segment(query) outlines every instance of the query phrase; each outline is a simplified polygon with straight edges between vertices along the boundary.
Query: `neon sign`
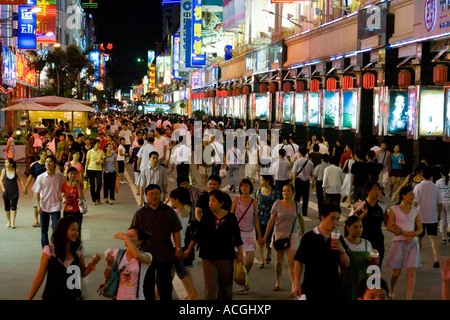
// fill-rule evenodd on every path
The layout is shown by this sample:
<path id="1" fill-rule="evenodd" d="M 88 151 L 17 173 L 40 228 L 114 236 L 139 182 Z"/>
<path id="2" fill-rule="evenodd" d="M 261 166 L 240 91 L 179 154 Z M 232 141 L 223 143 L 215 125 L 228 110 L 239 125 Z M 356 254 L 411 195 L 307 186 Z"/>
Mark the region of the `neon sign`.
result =
<path id="1" fill-rule="evenodd" d="M 27 6 L 19 6 L 18 9 L 19 13 L 18 20 L 18 49 L 36 49 L 36 27 L 37 22 L 36 13 L 29 11 L 33 6 L 36 6 L 36 0 L 27 0 Z"/>
<path id="2" fill-rule="evenodd" d="M 202 39 L 202 0 L 193 0 L 192 7 L 192 33 L 191 56 L 191 66 L 202 66 L 206 65 L 206 55 L 203 50 Z"/>
<path id="3" fill-rule="evenodd" d="M 28 85 L 35 86 L 36 86 L 37 82 L 37 79 L 36 72 L 33 67 L 30 66 L 30 62 L 28 58 L 23 54 L 19 52 L 17 52 L 17 68 L 16 70 L 17 80 L 22 82 Z"/>

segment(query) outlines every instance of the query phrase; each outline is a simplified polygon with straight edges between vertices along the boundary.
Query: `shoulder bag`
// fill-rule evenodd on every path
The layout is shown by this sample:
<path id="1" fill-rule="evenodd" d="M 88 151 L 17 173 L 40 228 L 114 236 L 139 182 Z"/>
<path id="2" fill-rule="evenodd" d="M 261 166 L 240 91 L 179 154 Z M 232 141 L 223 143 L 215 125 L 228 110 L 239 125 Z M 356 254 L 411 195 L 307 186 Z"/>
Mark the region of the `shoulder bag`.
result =
<path id="1" fill-rule="evenodd" d="M 297 207 L 297 202 L 295 202 L 296 208 L 295 213 L 295 217 L 289 237 L 276 240 L 273 241 L 273 245 L 276 251 L 279 251 L 287 249 L 290 247 L 290 238 L 293 232 L 297 218 L 298 213 L 297 212 L 298 208 Z"/>
<path id="2" fill-rule="evenodd" d="M 114 265 L 111 271 L 109 279 L 102 283 L 99 287 L 98 291 L 99 295 L 103 296 L 107 298 L 112 298 L 114 299 L 116 297 L 119 284 L 120 275 L 119 272 L 119 266 L 124 254 L 125 254 L 126 249 L 119 249 L 118 255 Z"/>
<path id="3" fill-rule="evenodd" d="M 78 204 L 80 211 L 81 214 L 86 214 L 88 210 L 88 207 L 87 202 L 84 197 L 83 199 L 78 199 Z"/>

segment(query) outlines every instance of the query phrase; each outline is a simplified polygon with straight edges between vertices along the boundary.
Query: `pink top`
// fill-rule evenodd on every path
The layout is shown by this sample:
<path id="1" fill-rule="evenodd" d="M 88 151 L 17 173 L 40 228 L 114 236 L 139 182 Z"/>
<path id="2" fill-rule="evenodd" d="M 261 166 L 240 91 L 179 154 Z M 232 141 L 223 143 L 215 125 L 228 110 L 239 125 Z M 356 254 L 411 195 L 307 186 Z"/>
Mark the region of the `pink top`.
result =
<path id="1" fill-rule="evenodd" d="M 235 213 L 237 220 L 239 223 L 240 230 L 243 232 L 252 232 L 254 228 L 254 200 L 252 197 L 250 204 L 244 204 L 241 200 L 241 196 L 239 196 L 236 208 Z"/>

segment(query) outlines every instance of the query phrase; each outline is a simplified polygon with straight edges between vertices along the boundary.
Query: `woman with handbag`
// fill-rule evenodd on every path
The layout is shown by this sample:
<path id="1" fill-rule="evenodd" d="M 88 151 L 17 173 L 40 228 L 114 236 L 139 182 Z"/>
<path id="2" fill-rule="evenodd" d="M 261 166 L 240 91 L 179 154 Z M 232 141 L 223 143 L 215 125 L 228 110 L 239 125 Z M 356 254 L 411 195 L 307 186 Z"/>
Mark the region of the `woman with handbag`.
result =
<path id="1" fill-rule="evenodd" d="M 286 253 L 288 259 L 289 275 L 292 283 L 293 280 L 294 264 L 294 257 L 299 244 L 297 234 L 300 236 L 304 233 L 305 229 L 303 216 L 301 211 L 301 207 L 297 202 L 293 200 L 294 194 L 294 187 L 290 184 L 283 187 L 282 195 L 284 200 L 277 200 L 272 207 L 271 214 L 263 241 L 266 241 L 269 234 L 273 227 L 275 227 L 273 246 L 276 251 L 276 264 L 275 268 L 276 274 L 276 284 L 272 291 L 280 291 L 280 283 L 282 271 L 282 267 L 284 260 L 284 256 Z"/>
<path id="2" fill-rule="evenodd" d="M 84 256 L 84 249 L 82 245 L 79 233 L 79 225 L 76 216 L 69 215 L 58 220 L 52 235 L 52 239 L 51 244 L 44 247 L 39 268 L 29 293 L 28 300 L 32 300 L 38 291 L 45 278 L 47 278 L 45 287 L 42 298 L 45 300 L 81 300 L 81 288 L 70 288 L 66 283 L 73 283 L 73 272 L 67 272 L 69 267 L 73 270 L 79 270 L 79 274 L 82 279 L 96 269 L 96 265 L 101 259 L 100 255 L 94 254 L 91 261 L 86 266 Z"/>
<path id="3" fill-rule="evenodd" d="M 130 227 L 126 233 L 118 233 L 114 235 L 114 239 L 124 240 L 127 249 L 108 249 L 105 253 L 107 264 L 104 272 L 105 280 L 100 286 L 99 291 L 101 295 L 118 300 L 145 300 L 143 289 L 144 278 L 148 268 L 152 260 L 152 255 L 148 252 L 142 252 L 140 249 L 144 244 L 148 237 L 144 230 L 138 227 Z"/>
<path id="4" fill-rule="evenodd" d="M 75 167 L 69 167 L 67 170 L 67 181 L 61 185 L 61 196 L 65 204 L 63 214 L 64 218 L 69 215 L 74 215 L 78 219 L 79 223 L 79 232 L 81 236 L 81 228 L 83 219 L 83 215 L 80 211 L 78 200 L 80 199 L 84 199 L 83 187 L 80 180 L 76 179 L 79 173 Z"/>
<path id="5" fill-rule="evenodd" d="M 249 179 L 244 179 L 240 181 L 239 190 L 240 195 L 234 198 L 230 212 L 236 215 L 241 233 L 241 238 L 243 242 L 243 251 L 245 252 L 246 260 L 244 265 L 248 274 L 252 267 L 254 261 L 255 253 L 254 234 L 253 230 L 256 230 L 258 242 L 262 244 L 262 238 L 259 223 L 257 212 L 257 205 L 255 199 L 250 197 L 253 192 L 253 185 Z M 239 287 L 238 294 L 244 296 L 249 289 L 248 285 Z"/>

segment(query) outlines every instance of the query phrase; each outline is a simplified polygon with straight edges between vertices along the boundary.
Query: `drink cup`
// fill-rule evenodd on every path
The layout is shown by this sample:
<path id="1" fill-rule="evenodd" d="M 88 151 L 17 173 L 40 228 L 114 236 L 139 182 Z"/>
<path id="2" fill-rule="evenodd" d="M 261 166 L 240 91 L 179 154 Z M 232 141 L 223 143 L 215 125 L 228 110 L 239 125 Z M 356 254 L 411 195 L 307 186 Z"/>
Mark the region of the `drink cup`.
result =
<path id="1" fill-rule="evenodd" d="M 335 229 L 331 234 L 331 240 L 330 244 L 332 248 L 335 248 L 336 246 L 337 241 L 339 241 L 340 235 L 340 234 L 339 230 Z"/>
<path id="2" fill-rule="evenodd" d="M 378 265 L 379 259 L 379 255 L 378 251 L 374 249 L 370 253 L 370 265 Z"/>

